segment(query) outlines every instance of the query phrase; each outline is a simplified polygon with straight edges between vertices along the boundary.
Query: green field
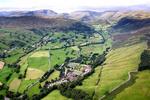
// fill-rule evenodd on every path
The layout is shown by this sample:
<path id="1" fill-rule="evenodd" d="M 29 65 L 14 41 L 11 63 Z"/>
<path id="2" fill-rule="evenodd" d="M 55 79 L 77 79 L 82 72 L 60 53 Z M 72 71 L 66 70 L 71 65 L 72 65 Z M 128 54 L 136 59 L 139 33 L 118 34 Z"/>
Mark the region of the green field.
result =
<path id="1" fill-rule="evenodd" d="M 48 79 L 41 83 L 42 87 L 46 81 L 51 81 L 53 78 L 53 80 L 57 78 L 59 78 L 60 72 L 56 70 L 54 70 L 54 71 L 48 78 Z"/>
<path id="2" fill-rule="evenodd" d="M 0 82 L 5 83 L 8 81 L 7 78 L 9 75 L 10 74 L 12 73 L 12 70 L 6 66 L 3 66 L 5 67 L 1 70 L 0 71 Z"/>
<path id="3" fill-rule="evenodd" d="M 20 85 L 19 90 L 18 88 L 18 92 L 23 93 L 27 86 L 36 81 L 37 80 L 23 80 Z"/>
<path id="4" fill-rule="evenodd" d="M 21 83 L 21 80 L 20 80 L 16 78 L 14 78 L 14 80 L 10 83 L 9 88 L 10 86 L 9 91 L 17 92 L 19 87 Z"/>
<path id="5" fill-rule="evenodd" d="M 48 57 L 29 57 L 28 60 L 28 67 L 31 68 L 35 68 L 40 70 L 47 71 L 48 67 L 49 69 L 48 62 Z"/>
<path id="6" fill-rule="evenodd" d="M 137 78 L 135 82 L 132 86 L 130 86 L 124 90 L 116 96 L 115 100 L 149 100 L 150 98 L 150 79 L 149 75 L 150 77 L 150 71 L 148 70 L 144 70 L 146 71 L 139 72 L 136 76 Z"/>
<path id="7" fill-rule="evenodd" d="M 27 93 L 30 98 L 35 94 L 39 94 L 40 92 L 40 88 L 39 90 L 40 83 L 37 84 L 29 89 L 27 92 Z"/>
<path id="8" fill-rule="evenodd" d="M 97 53 L 102 54 L 105 49 L 105 48 L 103 44 L 97 44 L 95 45 L 91 45 L 83 47 L 82 46 L 82 50 L 81 53 L 85 55 L 90 54 L 92 52 L 93 53 Z"/>
<path id="9" fill-rule="evenodd" d="M 43 71 L 35 68 L 28 68 L 26 74 L 26 78 L 24 79 L 28 80 L 33 79 L 37 79 L 41 77 L 44 73 Z"/>
<path id="10" fill-rule="evenodd" d="M 62 96 L 58 90 L 55 90 L 53 91 L 47 95 L 47 96 L 42 99 L 43 100 L 72 100 L 67 98 L 63 96 Z"/>

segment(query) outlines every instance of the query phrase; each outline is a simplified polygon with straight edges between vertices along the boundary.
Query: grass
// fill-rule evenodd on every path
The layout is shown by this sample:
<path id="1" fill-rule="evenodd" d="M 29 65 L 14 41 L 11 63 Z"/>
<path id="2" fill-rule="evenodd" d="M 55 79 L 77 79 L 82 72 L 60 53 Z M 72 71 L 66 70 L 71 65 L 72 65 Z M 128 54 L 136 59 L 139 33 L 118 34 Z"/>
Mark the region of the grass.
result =
<path id="1" fill-rule="evenodd" d="M 30 99 L 34 94 L 39 94 L 40 92 L 39 85 L 41 84 L 39 83 L 29 89 L 27 93 Z"/>
<path id="2" fill-rule="evenodd" d="M 37 79 L 41 77 L 44 73 L 43 71 L 38 69 L 33 68 L 29 68 L 27 69 L 26 78 L 28 80 L 33 79 Z"/>
<path id="3" fill-rule="evenodd" d="M 56 70 L 48 77 L 48 79 L 41 83 L 42 87 L 46 81 L 51 81 L 52 79 L 59 78 L 60 72 Z"/>
<path id="4" fill-rule="evenodd" d="M 0 71 L 0 82 L 5 83 L 8 81 L 6 79 L 9 75 L 10 74 L 12 73 L 12 70 L 6 66 L 3 66 L 5 67 L 1 70 Z"/>
<path id="5" fill-rule="evenodd" d="M 60 72 L 56 70 L 48 77 L 47 81 L 48 80 L 49 81 L 56 78 L 59 78 Z"/>
<path id="6" fill-rule="evenodd" d="M 82 52 L 81 50 L 82 54 L 87 55 L 85 54 L 90 54 L 91 52 L 96 53 L 100 53 L 101 54 L 104 50 L 103 45 L 101 44 L 97 44 L 95 45 L 91 45 L 83 47 L 82 48 Z"/>
<path id="7" fill-rule="evenodd" d="M 135 83 L 131 86 L 130 86 L 124 90 L 116 96 L 115 100 L 149 100 L 150 98 L 150 89 L 149 91 L 150 87 L 150 76 L 149 78 L 150 74 L 150 70 L 146 70 L 141 72 L 140 72 L 137 74 L 137 78 Z"/>
<path id="8" fill-rule="evenodd" d="M 48 53 L 48 49 L 47 52 L 45 49 L 44 51 L 42 50 L 40 51 L 38 51 L 32 54 L 28 59 L 28 67 L 33 68 L 39 69 L 40 70 L 47 71 L 49 67 L 48 65 L 49 65 L 48 61 L 48 57 L 46 57 Z M 69 48 L 65 49 L 67 50 L 61 49 L 55 50 L 51 50 L 51 59 L 50 64 L 51 62 L 51 67 L 52 67 L 56 64 L 62 64 L 64 61 L 66 57 L 73 57 L 75 56 L 71 54 L 71 50 L 73 49 Z M 65 53 L 68 52 L 68 54 Z"/>
<path id="9" fill-rule="evenodd" d="M 38 51 L 34 53 L 29 57 L 49 57 L 49 52 L 45 51 Z"/>
<path id="10" fill-rule="evenodd" d="M 4 59 L 4 62 L 8 64 L 11 64 L 16 62 L 24 53 L 21 49 L 17 49 L 19 50 L 15 50 L 10 53 L 11 56 Z"/>
<path id="11" fill-rule="evenodd" d="M 22 80 L 22 81 L 18 90 L 18 92 L 23 93 L 27 86 L 36 81 L 35 79 L 33 80 Z"/>
<path id="12" fill-rule="evenodd" d="M 144 42 L 142 43 L 141 43 L 130 46 L 119 48 L 115 50 L 112 50 L 108 56 L 107 55 L 107 60 L 105 62 L 106 65 L 103 66 L 101 78 L 97 88 L 95 92 L 94 98 L 95 100 L 102 96 L 109 91 L 113 90 L 112 89 L 120 84 L 126 80 L 127 80 L 128 76 L 128 72 L 133 70 L 137 69 L 138 65 L 140 62 L 140 56 L 142 52 L 146 47 L 146 43 Z"/>
<path id="13" fill-rule="evenodd" d="M 30 53 L 20 59 L 21 61 L 20 60 L 19 64 L 21 67 L 20 68 L 20 72 L 18 73 L 23 75 L 28 66 L 28 60 L 27 60 L 29 56 L 31 56 L 33 52 Z"/>
<path id="14" fill-rule="evenodd" d="M 79 48 L 76 46 L 74 46 L 70 48 L 74 49 L 72 50 L 79 51 Z"/>
<path id="15" fill-rule="evenodd" d="M 67 50 L 62 49 L 56 50 L 51 50 L 52 55 L 51 58 L 51 65 L 54 66 L 56 64 L 61 64 L 65 61 L 66 57 L 74 57 L 77 55 L 72 55 L 71 52 L 72 49 L 70 48 L 65 49 Z M 68 54 L 65 53 L 68 52 Z"/>
<path id="16" fill-rule="evenodd" d="M 10 83 L 9 87 L 9 91 L 17 92 L 18 89 L 20 85 L 21 82 L 22 81 L 17 78 L 13 78 L 15 79 Z"/>
<path id="17" fill-rule="evenodd" d="M 7 86 L 8 85 L 16 78 L 18 78 L 18 74 L 17 73 L 13 73 L 10 78 L 7 82 Z"/>
<path id="18" fill-rule="evenodd" d="M 48 57 L 29 57 L 28 60 L 28 67 L 31 68 L 35 68 L 40 70 L 47 71 L 48 67 Z"/>
<path id="19" fill-rule="evenodd" d="M 61 95 L 59 91 L 57 90 L 55 90 L 53 91 L 47 95 L 47 96 L 42 99 L 43 100 L 69 100 L 69 99 Z"/>
<path id="20" fill-rule="evenodd" d="M 24 91 L 25 89 L 26 91 L 27 86 L 28 86 L 37 81 L 36 79 L 31 79 L 33 80 L 29 79 L 31 80 L 25 80 L 27 79 L 23 80 L 22 81 L 19 88 L 18 87 L 18 92 L 23 93 Z M 40 83 L 37 84 L 28 89 L 27 93 L 30 98 L 35 94 L 38 94 L 40 92 L 39 85 Z"/>

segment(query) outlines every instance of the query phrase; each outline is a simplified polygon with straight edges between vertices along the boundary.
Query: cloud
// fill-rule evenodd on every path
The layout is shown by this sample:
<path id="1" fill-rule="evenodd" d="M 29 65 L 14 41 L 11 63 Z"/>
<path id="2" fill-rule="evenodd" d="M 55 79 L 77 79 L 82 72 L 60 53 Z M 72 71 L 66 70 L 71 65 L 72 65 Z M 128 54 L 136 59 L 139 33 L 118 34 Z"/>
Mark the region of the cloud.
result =
<path id="1" fill-rule="evenodd" d="M 93 8 L 91 7 L 95 8 L 98 7 L 100 8 L 105 7 L 122 6 L 128 6 L 146 4 L 150 4 L 150 0 L 0 0 L 0 8 L 7 8 L 16 9 L 14 8 L 21 9 L 50 9 L 60 12 L 69 12 L 71 11 L 80 9 L 84 7 L 88 7 Z"/>

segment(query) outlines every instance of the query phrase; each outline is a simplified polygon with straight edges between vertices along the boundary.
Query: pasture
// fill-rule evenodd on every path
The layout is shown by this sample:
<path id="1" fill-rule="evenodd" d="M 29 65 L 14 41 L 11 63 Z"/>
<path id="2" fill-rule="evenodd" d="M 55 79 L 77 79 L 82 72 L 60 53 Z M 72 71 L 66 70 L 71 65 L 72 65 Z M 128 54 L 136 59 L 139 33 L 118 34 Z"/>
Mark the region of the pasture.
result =
<path id="1" fill-rule="evenodd" d="M 66 97 L 61 95 L 59 91 L 60 90 L 55 90 L 53 91 L 47 95 L 47 96 L 42 99 L 43 100 L 72 100 L 67 98 Z"/>
<path id="2" fill-rule="evenodd" d="M 37 79 L 41 77 L 44 73 L 43 71 L 38 69 L 32 68 L 28 68 L 27 71 L 26 76 L 26 80 L 35 79 Z"/>
<path id="3" fill-rule="evenodd" d="M 16 78 L 12 79 L 14 80 L 9 84 L 9 91 L 17 92 L 19 87 L 21 83 L 21 80 Z"/>
<path id="4" fill-rule="evenodd" d="M 149 75 L 150 77 L 150 71 L 148 70 L 144 70 L 146 71 L 139 72 L 136 76 L 137 78 L 134 84 L 128 87 L 116 96 L 115 100 L 149 100 L 150 98 L 150 79 Z"/>
<path id="5" fill-rule="evenodd" d="M 36 51 L 38 52 L 34 52 L 30 57 L 49 57 L 49 53 L 46 51 Z"/>
<path id="6" fill-rule="evenodd" d="M 36 79 L 32 80 L 22 80 L 22 81 L 18 90 L 18 92 L 23 93 L 24 91 L 27 87 L 27 86 L 36 81 Z"/>

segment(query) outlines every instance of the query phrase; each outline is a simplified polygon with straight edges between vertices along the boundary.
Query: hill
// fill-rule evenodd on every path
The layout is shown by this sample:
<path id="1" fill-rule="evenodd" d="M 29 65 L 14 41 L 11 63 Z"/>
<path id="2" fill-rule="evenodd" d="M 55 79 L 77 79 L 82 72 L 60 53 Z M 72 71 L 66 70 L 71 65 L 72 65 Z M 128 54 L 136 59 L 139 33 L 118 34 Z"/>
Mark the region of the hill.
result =
<path id="1" fill-rule="evenodd" d="M 149 27 L 150 25 L 150 18 L 146 18 L 142 19 L 138 18 L 127 17 L 123 17 L 125 18 L 120 19 L 114 27 L 113 25 L 114 30 L 117 31 L 115 30 L 120 30 L 122 32 L 127 32 L 135 30 L 142 28 Z"/>
<path id="2" fill-rule="evenodd" d="M 73 31 L 86 33 L 90 33 L 94 31 L 94 29 L 90 26 L 81 22 L 69 19 L 59 18 L 43 18 L 35 16 L 24 16 L 20 17 L 0 17 L 0 27 L 3 28 L 17 28 L 15 27 L 20 28 L 30 29 L 37 28 L 47 28 L 52 31 L 52 30 L 55 31 Z"/>
<path id="3" fill-rule="evenodd" d="M 57 13 L 51 10 L 48 10 L 44 9 L 46 10 L 42 10 L 28 11 L 2 11 L 0 12 L 0 16 L 7 17 L 13 17 L 26 16 L 49 16 L 49 17 L 57 15 Z"/>
<path id="4" fill-rule="evenodd" d="M 150 18 L 149 7 L 145 6 L 136 6 L 137 7 L 120 8 L 122 7 L 114 8 L 96 9 L 92 11 L 88 10 L 79 11 L 75 11 L 70 13 L 56 13 L 55 11 L 46 9 L 39 10 L 27 11 L 0 11 L 0 16 L 3 17 L 15 17 L 32 16 L 36 16 L 46 18 L 58 18 L 71 19 L 84 22 L 86 23 L 97 24 L 101 23 L 102 24 L 110 24 L 110 23 L 118 21 L 123 18 L 125 17 L 142 18 L 140 19 Z"/>

